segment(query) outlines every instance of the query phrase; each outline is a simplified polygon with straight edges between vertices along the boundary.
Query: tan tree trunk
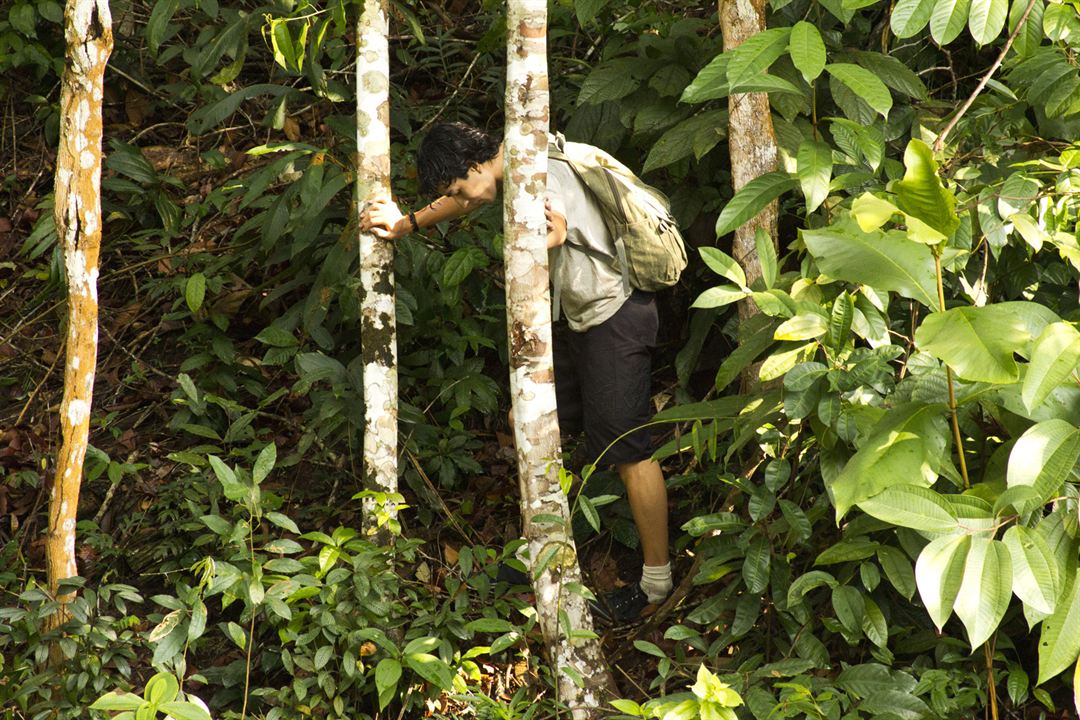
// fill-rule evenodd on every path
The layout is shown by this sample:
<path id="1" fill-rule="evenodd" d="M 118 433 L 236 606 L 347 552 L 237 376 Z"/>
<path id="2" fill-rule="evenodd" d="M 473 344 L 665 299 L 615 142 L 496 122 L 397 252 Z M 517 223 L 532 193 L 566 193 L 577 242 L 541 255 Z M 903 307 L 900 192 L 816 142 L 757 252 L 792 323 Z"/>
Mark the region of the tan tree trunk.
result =
<path id="1" fill-rule="evenodd" d="M 60 580 L 78 575 L 75 552 L 75 526 L 84 459 L 87 447 L 97 351 L 98 321 L 97 278 L 102 225 L 100 194 L 103 77 L 113 44 L 110 9 L 107 0 L 68 0 L 65 10 L 66 65 L 62 80 L 60 106 L 61 120 L 55 179 L 54 220 L 59 239 L 63 242 L 68 289 L 68 313 L 64 391 L 60 409 L 62 440 L 50 499 L 46 549 L 46 568 L 49 587 L 61 604 L 48 623 L 54 628 L 70 617 L 65 605 L 74 597 L 70 594 L 58 595 Z"/>
<path id="2" fill-rule="evenodd" d="M 359 237 L 361 287 L 361 343 L 365 405 L 363 452 L 363 473 L 365 489 L 390 494 L 398 493 L 397 441 L 398 431 L 398 399 L 396 315 L 392 243 L 362 231 Z M 356 170 L 357 212 L 361 212 L 372 197 L 389 194 L 390 152 L 389 123 L 389 95 L 388 0 L 365 0 L 357 26 L 357 88 L 356 92 L 357 146 Z M 368 497 L 363 501 L 365 530 L 378 534 L 385 543 L 388 534 L 376 531 L 380 521 L 396 523 L 396 504 L 392 501 L 380 502 Z"/>
<path id="3" fill-rule="evenodd" d="M 752 180 L 777 168 L 777 146 L 767 93 L 745 93 L 729 95 L 729 151 L 734 190 L 737 191 Z M 765 12 L 766 0 L 719 0 L 719 14 L 725 52 L 736 48 L 753 35 L 766 29 Z M 762 227 L 776 246 L 778 202 L 774 201 L 752 219 L 736 230 L 733 246 L 733 256 L 744 269 L 748 285 L 761 277 L 761 268 L 755 245 L 755 231 Z M 740 319 L 744 320 L 759 312 L 752 300 L 739 301 Z"/>
<path id="4" fill-rule="evenodd" d="M 570 707 L 574 718 L 599 717 L 613 687 L 599 641 L 592 633 L 592 618 L 580 589 L 582 580 L 570 524 L 568 504 L 558 482 L 560 448 L 551 345 L 552 336 L 544 206 L 547 167 L 548 89 L 546 46 L 546 0 L 512 0 L 507 4 L 508 52 L 505 111 L 504 246 L 513 413 L 521 493 L 523 524 L 533 570 L 542 569 L 534 581 L 538 618 L 556 675 L 560 701 Z"/>

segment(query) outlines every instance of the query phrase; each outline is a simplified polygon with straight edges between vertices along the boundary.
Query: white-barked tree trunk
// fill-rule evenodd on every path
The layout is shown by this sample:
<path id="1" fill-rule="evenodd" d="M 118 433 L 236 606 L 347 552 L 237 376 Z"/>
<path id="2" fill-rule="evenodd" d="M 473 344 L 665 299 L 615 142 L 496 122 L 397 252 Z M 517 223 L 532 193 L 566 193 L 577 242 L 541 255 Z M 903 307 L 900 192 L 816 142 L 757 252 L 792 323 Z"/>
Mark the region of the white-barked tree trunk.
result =
<path id="1" fill-rule="evenodd" d="M 551 345 L 552 334 L 544 204 L 547 171 L 548 89 L 546 46 L 546 0 L 510 0 L 507 13 L 508 47 L 504 146 L 504 245 L 512 402 L 522 506 L 523 527 L 530 555 L 538 616 L 552 664 L 558 675 L 557 688 L 561 702 L 570 707 L 574 718 L 599 717 L 613 686 L 599 641 L 592 632 L 592 619 L 581 590 L 582 583 L 566 497 L 558 484 L 560 445 Z"/>
<path id="2" fill-rule="evenodd" d="M 735 193 L 753 179 L 777 169 L 778 153 L 768 95 L 764 93 L 740 93 L 729 95 L 729 153 L 733 186 Z M 719 0 L 718 6 L 725 53 L 736 48 L 752 36 L 766 29 L 765 0 Z M 760 262 L 756 251 L 755 236 L 757 228 L 763 229 L 775 246 L 777 242 L 778 201 L 773 201 L 757 215 L 735 231 L 732 256 L 745 271 L 747 285 L 751 284 L 762 275 Z M 755 303 L 750 298 L 739 302 L 739 315 L 743 320 L 759 312 Z"/>
<path id="3" fill-rule="evenodd" d="M 60 407 L 62 443 L 52 487 L 46 543 L 46 565 L 49 588 L 61 604 L 48 623 L 54 628 L 63 623 L 69 615 L 65 606 L 72 598 L 71 594 L 59 595 L 59 581 L 78 575 L 75 551 L 75 529 L 84 460 L 87 448 L 98 342 L 98 267 L 102 230 L 100 187 L 102 147 L 102 109 L 104 72 L 113 46 L 111 18 L 108 0 L 68 0 L 65 11 L 66 64 L 61 84 L 59 144 L 56 163 L 54 217 L 57 234 L 63 244 L 68 288 L 68 314 L 63 398 Z"/>
<path id="4" fill-rule="evenodd" d="M 395 495 L 398 490 L 397 444 L 398 428 L 398 398 L 396 315 L 392 242 L 361 231 L 359 237 L 361 288 L 361 345 L 365 407 L 363 447 L 363 475 L 365 490 Z M 356 190 L 356 210 L 359 215 L 372 198 L 389 194 L 390 154 L 389 121 L 389 91 L 388 0 L 364 0 L 357 25 L 356 112 L 357 127 Z M 380 522 L 396 522 L 396 503 L 391 500 L 379 503 L 372 497 L 363 501 L 365 530 L 386 539 L 385 533 L 376 533 Z"/>

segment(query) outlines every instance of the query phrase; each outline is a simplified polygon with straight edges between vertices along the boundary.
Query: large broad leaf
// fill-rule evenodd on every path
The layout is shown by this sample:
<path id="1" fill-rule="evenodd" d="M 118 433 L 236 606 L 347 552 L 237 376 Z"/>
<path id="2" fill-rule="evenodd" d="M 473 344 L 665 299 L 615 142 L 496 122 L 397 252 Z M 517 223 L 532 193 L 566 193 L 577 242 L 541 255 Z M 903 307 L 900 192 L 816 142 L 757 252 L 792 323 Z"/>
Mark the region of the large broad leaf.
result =
<path id="1" fill-rule="evenodd" d="M 760 32 L 752 36 L 732 51 L 730 60 L 727 67 L 727 79 L 731 87 L 736 87 L 750 80 L 755 76 L 764 73 L 770 65 L 786 51 L 790 32 L 790 28 L 772 28 Z"/>
<path id="2" fill-rule="evenodd" d="M 873 517 L 897 526 L 926 532 L 949 533 L 959 530 L 957 515 L 943 497 L 929 488 L 916 485 L 894 485 L 875 495 L 858 503 L 859 508 Z"/>
<path id="3" fill-rule="evenodd" d="M 816 26 L 806 21 L 800 21 L 791 28 L 789 44 L 789 52 L 793 63 L 808 83 L 818 78 L 826 65 L 826 47 Z"/>
<path id="4" fill-rule="evenodd" d="M 642 66 L 636 58 L 615 58 L 599 65 L 591 71 L 582 84 L 577 101 L 578 105 L 597 104 L 609 100 L 616 100 L 626 96 L 638 88 L 640 83 L 635 74 Z"/>
<path id="5" fill-rule="evenodd" d="M 973 649 L 985 642 L 997 627 L 1008 608 L 1012 593 L 1012 573 L 1009 551 L 1002 542 L 981 536 L 972 536 L 970 549 L 966 558 L 962 583 L 955 599 L 954 609 L 966 628 Z"/>
<path id="6" fill-rule="evenodd" d="M 1064 420 L 1050 419 L 1039 423 L 1031 427 L 1018 439 L 1010 452 L 1007 473 L 1007 483 L 1010 488 L 1023 485 L 1032 487 L 1036 494 L 1023 505 L 1023 511 L 1029 511 L 1045 503 L 1060 493 L 1064 482 L 1070 476 L 1080 455 L 1080 428 Z"/>
<path id="7" fill-rule="evenodd" d="M 971 536 L 964 534 L 939 537 L 923 548 L 915 564 L 915 577 L 920 596 L 935 626 L 940 630 L 951 614 L 956 597 L 963 581 L 966 558 L 971 546 Z"/>
<path id="8" fill-rule="evenodd" d="M 1028 56 L 1038 48 L 1043 38 L 1042 26 L 1044 11 L 1044 0 L 1035 0 L 1033 4 L 1023 27 L 1017 35 L 1012 48 L 1020 57 Z M 1008 20 L 1009 33 L 1013 32 L 1029 4 L 1028 0 L 1013 0 L 1010 9 Z"/>
<path id="9" fill-rule="evenodd" d="M 1013 575 L 1013 592 L 1026 604 L 1040 612 L 1049 614 L 1054 611 L 1061 587 L 1057 564 L 1052 551 L 1042 535 L 1019 525 L 1013 525 L 1005 533 L 1002 539 L 1009 551 Z"/>
<path id="10" fill-rule="evenodd" d="M 1038 683 L 1042 683 L 1060 673 L 1077 660 L 1080 648 L 1080 574 L 1076 574 L 1068 591 L 1060 599 L 1054 614 L 1043 621 L 1039 645 L 1039 674 Z"/>
<path id="11" fill-rule="evenodd" d="M 689 85 L 683 91 L 680 100 L 687 103 L 699 103 L 714 99 L 725 97 L 729 94 L 729 85 L 727 79 L 727 67 L 731 57 L 731 53 L 722 53 L 714 58 L 705 67 L 701 69 Z"/>
<path id="12" fill-rule="evenodd" d="M 642 172 L 644 173 L 670 164 L 690 155 L 693 151 L 700 136 L 712 134 L 718 142 L 727 132 L 727 110 L 714 110 L 695 115 L 679 123 L 665 132 L 653 145 L 646 159 Z"/>
<path id="13" fill-rule="evenodd" d="M 958 37 L 967 23 L 971 0 L 937 0 L 934 8 L 930 23 L 931 35 L 938 44 L 943 46 L 948 44 Z"/>
<path id="14" fill-rule="evenodd" d="M 825 229 L 803 231 L 802 237 L 810 253 L 814 256 L 821 271 L 833 278 L 870 286 L 878 290 L 892 291 L 916 300 L 931 308 L 937 307 L 935 266 L 932 254 L 926 246 L 911 241 L 901 232 L 863 232 L 853 220 L 842 220 Z"/>
<path id="15" fill-rule="evenodd" d="M 948 431 L 944 416 L 944 406 L 936 405 L 912 404 L 895 408 L 887 413 L 874 427 L 869 437 L 833 480 L 827 486 L 835 506 L 838 520 L 854 505 L 859 504 L 892 486 L 918 484 L 928 487 L 936 480 L 947 443 Z"/>
<path id="16" fill-rule="evenodd" d="M 833 76 L 865 102 L 875 111 L 887 118 L 889 112 L 892 106 L 892 98 L 888 89 L 882 81 L 870 71 L 855 64 L 843 63 L 834 63 L 826 66 L 826 70 Z"/>
<path id="17" fill-rule="evenodd" d="M 928 93 L 924 83 L 917 74 L 901 61 L 896 58 L 876 52 L 857 50 L 851 50 L 850 55 L 857 60 L 858 64 L 876 74 L 887 86 L 896 91 L 917 99 L 924 100 L 928 98 Z"/>
<path id="18" fill-rule="evenodd" d="M 914 139 L 909 142 L 904 155 L 906 170 L 904 178 L 894 183 L 892 188 L 896 195 L 897 205 L 904 213 L 921 221 L 946 237 L 950 236 L 960 224 L 955 210 L 956 200 L 952 193 L 944 187 L 937 173 L 937 166 L 931 148 L 920 140 Z"/>
<path id="19" fill-rule="evenodd" d="M 754 179 L 741 188 L 726 205 L 717 220 L 716 233 L 718 237 L 730 233 L 752 218 L 783 193 L 794 188 L 797 182 L 786 173 L 780 172 L 771 172 Z"/>
<path id="20" fill-rule="evenodd" d="M 896 4 L 890 17 L 890 27 L 898 38 L 907 38 L 918 34 L 926 25 L 929 21 L 934 10 L 934 0 L 900 0 Z"/>
<path id="21" fill-rule="evenodd" d="M 799 148 L 797 158 L 797 174 L 805 199 L 807 213 L 814 212 L 828 196 L 829 186 L 833 165 L 831 147 L 819 141 L 804 141 Z"/>
<path id="22" fill-rule="evenodd" d="M 928 315 L 915 333 L 915 341 L 918 348 L 944 361 L 962 378 L 976 382 L 1011 383 L 1018 379 L 1020 373 L 1012 353 L 1023 348 L 1030 338 L 1027 326 L 1023 319 L 1010 308 L 993 305 L 981 307 L 960 307 Z"/>
<path id="23" fill-rule="evenodd" d="M 1031 352 L 1031 359 L 1022 385 L 1022 399 L 1029 411 L 1033 410 L 1043 402 L 1052 390 L 1070 378 L 1080 362 L 1080 333 L 1070 323 L 1056 322 L 1047 326 L 1034 342 Z"/>
<path id="24" fill-rule="evenodd" d="M 1008 12 L 1008 0 L 973 0 L 969 11 L 968 24 L 969 30 L 975 41 L 981 45 L 989 44 L 998 38 L 1004 26 Z"/>

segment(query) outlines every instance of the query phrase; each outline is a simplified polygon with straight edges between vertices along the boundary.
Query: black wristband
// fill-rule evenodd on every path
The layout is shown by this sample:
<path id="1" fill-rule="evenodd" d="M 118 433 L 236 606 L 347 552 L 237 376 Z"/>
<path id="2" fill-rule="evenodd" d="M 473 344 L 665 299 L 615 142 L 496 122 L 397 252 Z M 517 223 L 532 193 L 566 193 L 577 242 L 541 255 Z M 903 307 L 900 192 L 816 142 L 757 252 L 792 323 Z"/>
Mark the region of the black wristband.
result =
<path id="1" fill-rule="evenodd" d="M 419 232 L 420 228 L 414 212 L 409 212 L 408 216 L 413 232 Z"/>

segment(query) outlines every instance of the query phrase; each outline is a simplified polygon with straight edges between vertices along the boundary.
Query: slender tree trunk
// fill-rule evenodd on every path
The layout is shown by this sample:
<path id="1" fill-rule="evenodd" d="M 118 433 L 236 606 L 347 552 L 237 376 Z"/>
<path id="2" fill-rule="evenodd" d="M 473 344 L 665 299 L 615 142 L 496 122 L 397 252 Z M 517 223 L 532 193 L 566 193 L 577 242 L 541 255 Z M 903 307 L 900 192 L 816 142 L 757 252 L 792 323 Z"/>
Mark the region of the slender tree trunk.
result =
<path id="1" fill-rule="evenodd" d="M 62 440 L 50 499 L 46 551 L 48 585 L 62 605 L 49 619 L 49 626 L 58 627 L 70 616 L 65 605 L 73 599 L 73 594 L 58 595 L 60 580 L 78 575 L 75 553 L 75 526 L 84 459 L 87 447 L 97 351 L 98 319 L 97 278 L 102 225 L 100 195 L 103 77 L 113 44 L 110 9 L 107 0 L 68 0 L 65 13 L 66 65 L 61 86 L 61 125 L 56 167 L 54 211 L 55 226 L 64 246 L 68 291 L 68 313 L 64 391 L 60 409 Z"/>
<path id="2" fill-rule="evenodd" d="M 729 98 L 729 151 L 734 190 L 737 191 L 750 181 L 777 168 L 777 148 L 768 95 L 764 93 L 732 94 Z M 765 14 L 766 0 L 719 0 L 719 13 L 725 52 L 737 47 L 753 35 L 766 29 Z M 761 268 L 755 245 L 755 233 L 758 228 L 763 229 L 776 245 L 778 204 L 775 200 L 760 213 L 735 231 L 733 256 L 744 269 L 748 284 L 761 277 Z M 739 302 L 739 313 L 742 320 L 758 313 L 757 307 L 750 299 Z"/>
<path id="3" fill-rule="evenodd" d="M 599 641 L 593 637 L 573 637 L 572 631 L 592 631 L 592 621 L 585 598 L 580 594 L 581 575 L 571 529 L 567 502 L 558 482 L 560 446 L 551 347 L 551 318 L 544 206 L 547 167 L 548 85 L 546 49 L 546 0 L 511 0 L 508 4 L 508 50 L 504 150 L 505 167 L 504 188 L 505 261 L 512 400 L 524 529 L 533 567 L 534 583 L 539 621 L 558 679 L 560 700 L 572 709 L 573 718 L 597 718 L 613 687 Z"/>
<path id="4" fill-rule="evenodd" d="M 390 494 L 397 494 L 397 427 L 398 405 L 396 314 L 392 243 L 361 231 L 359 238 L 361 287 L 361 336 L 365 408 L 363 451 L 363 473 L 365 489 Z M 389 127 L 389 94 L 388 0 L 364 0 L 362 13 L 357 24 L 357 84 L 356 101 L 357 133 L 356 184 L 358 213 L 372 197 L 389 194 L 390 150 Z M 392 501 L 380 502 L 368 497 L 364 502 L 364 527 L 370 533 L 377 533 L 384 542 L 387 534 L 376 529 L 385 522 L 396 523 L 396 504 Z"/>

